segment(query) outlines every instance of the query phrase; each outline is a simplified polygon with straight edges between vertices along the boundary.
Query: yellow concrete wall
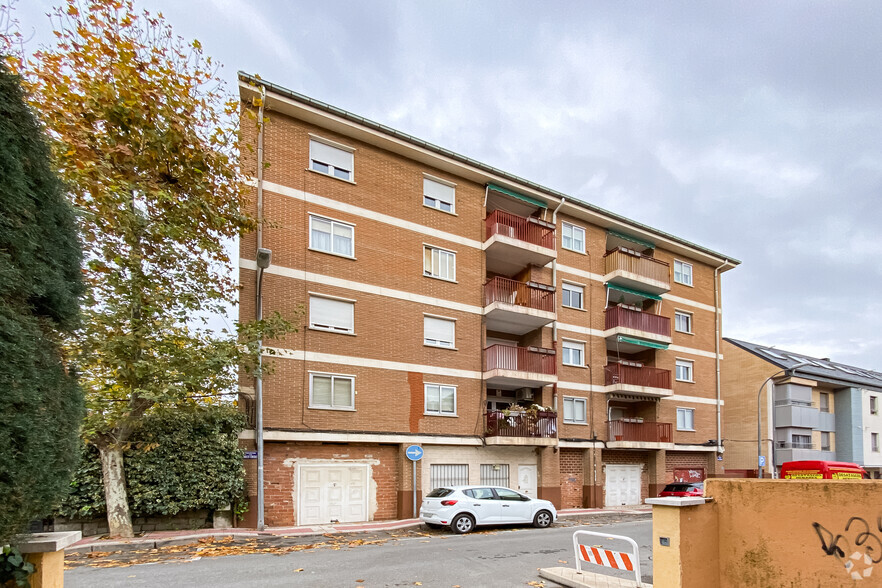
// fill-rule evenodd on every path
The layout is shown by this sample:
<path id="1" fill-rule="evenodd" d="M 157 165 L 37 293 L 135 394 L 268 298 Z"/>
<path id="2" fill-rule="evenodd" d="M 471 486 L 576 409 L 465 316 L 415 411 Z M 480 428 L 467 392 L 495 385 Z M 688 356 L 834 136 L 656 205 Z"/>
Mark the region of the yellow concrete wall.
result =
<path id="1" fill-rule="evenodd" d="M 680 586 L 687 588 L 724 587 L 815 587 L 882 585 L 882 482 L 866 480 L 806 480 L 711 479 L 706 481 L 706 495 L 714 499 L 706 505 L 688 507 L 653 506 L 654 586 Z M 659 547 L 659 537 L 671 537 L 671 549 Z"/>

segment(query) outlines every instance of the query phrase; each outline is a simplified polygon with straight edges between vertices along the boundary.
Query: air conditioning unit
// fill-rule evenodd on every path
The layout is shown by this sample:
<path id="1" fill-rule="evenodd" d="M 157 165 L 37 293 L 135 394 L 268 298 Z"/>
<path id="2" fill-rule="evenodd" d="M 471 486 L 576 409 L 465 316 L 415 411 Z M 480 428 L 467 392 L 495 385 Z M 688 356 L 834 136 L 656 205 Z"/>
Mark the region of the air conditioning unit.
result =
<path id="1" fill-rule="evenodd" d="M 516 400 L 527 400 L 532 401 L 534 398 L 534 393 L 532 389 L 528 388 L 523 388 L 516 391 Z"/>

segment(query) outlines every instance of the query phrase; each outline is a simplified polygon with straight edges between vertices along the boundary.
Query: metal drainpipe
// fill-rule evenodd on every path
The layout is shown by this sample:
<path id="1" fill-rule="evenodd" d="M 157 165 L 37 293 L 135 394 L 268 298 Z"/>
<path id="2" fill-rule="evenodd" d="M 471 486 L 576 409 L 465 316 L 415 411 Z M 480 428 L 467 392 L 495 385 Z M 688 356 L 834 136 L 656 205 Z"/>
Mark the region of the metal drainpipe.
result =
<path id="1" fill-rule="evenodd" d="M 556 257 L 552 262 L 552 284 L 557 292 L 557 276 Z M 558 210 L 562 207 L 566 200 L 566 198 L 562 198 L 560 204 L 554 209 L 552 217 L 552 224 L 555 224 L 555 231 L 557 227 L 556 223 Z M 552 326 L 553 332 L 553 341 L 556 347 L 558 332 L 557 320 L 555 319 Z M 555 249 L 557 246 L 555 242 Z"/>
<path id="2" fill-rule="evenodd" d="M 258 342 L 257 375 L 255 379 L 255 393 L 256 415 L 255 421 L 257 451 L 258 455 L 257 474 L 257 527 L 260 531 L 264 530 L 265 499 L 264 492 L 264 449 L 263 426 L 262 363 L 262 337 Z M 263 198 L 263 192 L 264 120 L 264 108 L 266 97 L 266 87 L 261 85 L 261 96 L 258 114 L 259 132 L 257 150 L 257 249 L 262 248 Z M 262 319 L 262 302 L 261 283 L 263 275 L 262 269 L 258 268 L 256 280 L 256 317 L 258 321 Z"/>
<path id="3" fill-rule="evenodd" d="M 728 259 L 725 259 L 724 263 L 716 268 L 714 274 L 714 302 L 715 324 L 715 356 L 716 378 L 716 449 L 718 454 L 722 453 L 721 428 L 721 372 L 720 349 L 720 338 L 721 334 L 720 321 L 719 300 L 720 296 L 719 289 L 719 270 L 729 264 Z"/>

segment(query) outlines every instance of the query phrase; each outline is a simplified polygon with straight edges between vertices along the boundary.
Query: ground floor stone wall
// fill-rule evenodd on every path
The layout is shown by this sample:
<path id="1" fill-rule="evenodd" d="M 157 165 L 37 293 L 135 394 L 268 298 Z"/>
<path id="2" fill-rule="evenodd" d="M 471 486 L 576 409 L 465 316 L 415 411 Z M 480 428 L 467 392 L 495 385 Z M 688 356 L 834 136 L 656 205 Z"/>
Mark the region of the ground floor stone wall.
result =
<path id="1" fill-rule="evenodd" d="M 213 524 L 213 512 L 208 510 L 197 510 L 184 512 L 168 516 L 134 517 L 132 521 L 134 533 L 138 533 L 155 531 L 180 530 L 211 528 Z M 79 531 L 85 536 L 103 535 L 109 532 L 106 518 L 75 518 L 56 517 L 56 518 L 43 520 L 42 532 Z"/>

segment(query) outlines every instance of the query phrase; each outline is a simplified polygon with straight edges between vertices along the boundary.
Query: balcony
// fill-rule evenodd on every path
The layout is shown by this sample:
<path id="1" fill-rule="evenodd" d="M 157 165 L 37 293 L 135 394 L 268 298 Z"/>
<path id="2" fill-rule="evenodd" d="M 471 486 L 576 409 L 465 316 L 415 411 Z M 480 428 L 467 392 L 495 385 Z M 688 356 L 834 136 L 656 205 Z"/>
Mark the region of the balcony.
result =
<path id="1" fill-rule="evenodd" d="M 625 287 L 657 295 L 670 291 L 670 271 L 668 263 L 621 248 L 617 248 L 606 253 L 604 257 L 605 265 L 605 272 L 604 281 Z"/>
<path id="2" fill-rule="evenodd" d="M 617 392 L 648 397 L 663 397 L 672 395 L 671 376 L 671 371 L 652 367 L 636 367 L 617 364 L 610 364 L 604 367 L 606 392 Z"/>
<path id="3" fill-rule="evenodd" d="M 609 441 L 618 441 L 648 443 L 673 443 L 672 434 L 672 423 L 652 422 L 643 422 L 642 419 L 625 419 L 621 420 L 607 421 L 608 427 Z"/>
<path id="4" fill-rule="evenodd" d="M 537 413 L 523 412 L 512 412 L 507 416 L 501 411 L 489 411 L 484 414 L 485 434 L 485 442 L 489 445 L 555 445 L 557 437 L 557 414 L 552 411 L 541 411 Z"/>
<path id="5" fill-rule="evenodd" d="M 642 312 L 622 307 L 607 307 L 605 319 L 606 337 L 608 343 L 616 344 L 619 340 L 619 336 L 634 337 L 656 343 L 666 345 L 671 343 L 671 331 L 670 318 L 663 316 Z M 625 353 L 633 353 L 643 350 L 641 346 L 628 343 L 618 343 L 618 347 L 614 345 L 608 345 L 609 348 L 616 348 Z"/>
<path id="6" fill-rule="evenodd" d="M 484 349 L 484 379 L 489 387 L 509 390 L 528 387 L 539 387 L 557 382 L 556 367 L 556 356 L 553 350 L 534 347 L 526 348 L 497 344 Z"/>
<path id="7" fill-rule="evenodd" d="M 521 335 L 555 321 L 555 299 L 553 287 L 529 282 L 525 283 L 501 277 L 494 277 L 484 284 L 484 312 L 487 330 Z"/>
<path id="8" fill-rule="evenodd" d="M 551 224 L 536 218 L 526 218 L 497 209 L 492 212 L 485 220 L 486 232 L 484 247 L 486 254 L 486 264 L 489 272 L 507 275 L 513 275 L 528 265 L 545 266 L 557 257 L 555 229 Z"/>

